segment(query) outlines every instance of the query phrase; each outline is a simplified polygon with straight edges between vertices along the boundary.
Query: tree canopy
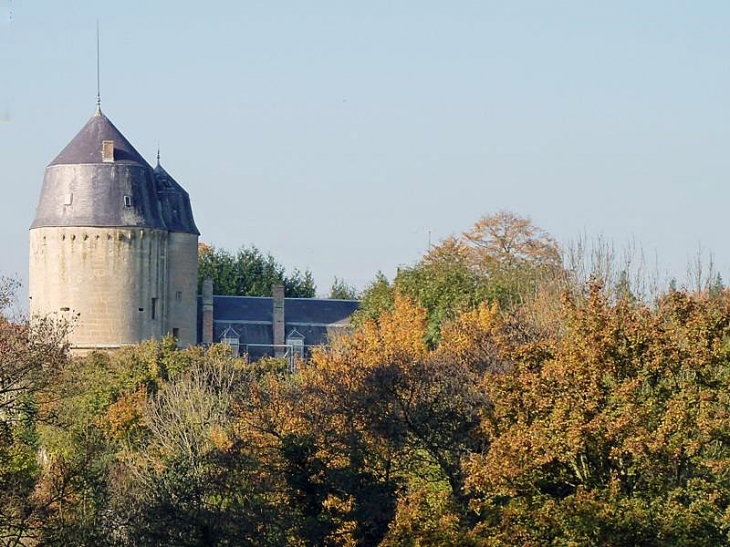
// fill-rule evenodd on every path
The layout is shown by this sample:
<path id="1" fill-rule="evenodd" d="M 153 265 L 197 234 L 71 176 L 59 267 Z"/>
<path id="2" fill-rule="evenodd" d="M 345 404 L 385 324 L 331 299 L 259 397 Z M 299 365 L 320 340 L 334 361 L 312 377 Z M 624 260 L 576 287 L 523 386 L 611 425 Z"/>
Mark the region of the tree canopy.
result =
<path id="1" fill-rule="evenodd" d="M 335 277 L 330 289 L 329 299 L 348 299 L 350 300 L 357 299 L 357 290 L 353 286 L 348 284 L 345 280 Z"/>
<path id="2" fill-rule="evenodd" d="M 483 303 L 443 324 L 438 345 L 428 344 L 428 311 L 401 294 L 377 320 L 364 320 L 351 335 L 317 351 L 292 374 L 276 359 L 252 364 L 234 357 L 225 345 L 176 351 L 174 341 L 151 341 L 110 354 L 96 353 L 49 370 L 49 376 L 24 387 L 16 422 L 3 418 L 8 434 L 0 445 L 1 536 L 41 545 L 545 545 L 718 545 L 728 542 L 730 406 L 730 299 L 727 294 L 669 292 L 652 305 L 633 299 L 613 299 L 595 282 L 581 294 L 565 295 L 540 322 L 522 306 L 503 310 L 497 302 Z M 40 464 L 33 453 L 41 448 L 45 457 Z"/>
<path id="3" fill-rule="evenodd" d="M 316 350 L 292 372 L 282 360 L 268 359 L 253 363 L 235 356 L 225 344 L 178 350 L 173 339 L 152 340 L 116 351 L 69 359 L 59 325 L 0 322 L 0 543 L 9 545 L 208 546 L 246 545 L 351 546 L 451 545 L 712 546 L 730 543 L 730 295 L 719 281 L 695 292 L 670 287 L 649 301 L 634 293 L 629 275 L 619 276 L 613 288 L 596 279 L 555 289 L 549 273 L 558 268 L 551 251 L 535 259 L 518 256 L 472 265 L 468 243 L 453 239 L 424 258 L 420 276 L 436 263 L 444 267 L 423 278 L 434 285 L 428 291 L 409 294 L 403 279 L 392 284 L 380 275 L 365 295 L 365 309 L 353 331 Z M 509 286 L 515 297 L 506 299 L 490 291 L 496 270 L 532 272 L 528 281 Z M 459 291 L 447 291 L 463 275 Z M 448 299 L 464 298 L 449 308 Z"/>
<path id="4" fill-rule="evenodd" d="M 296 269 L 290 273 L 270 254 L 265 254 L 255 247 L 242 247 L 235 253 L 200 243 L 198 251 L 198 291 L 202 291 L 202 281 L 208 278 L 213 280 L 215 293 L 221 295 L 256 296 L 271 296 L 271 285 L 284 285 L 286 297 L 315 297 L 316 288 L 312 274 L 309 270 L 302 272 Z"/>
<path id="5" fill-rule="evenodd" d="M 560 280 L 564 275 L 558 244 L 553 237 L 526 218 L 510 212 L 504 211 L 482 217 L 468 230 L 458 236 L 452 236 L 430 249 L 420 261 L 413 266 L 400 268 L 391 285 L 381 273 L 365 292 L 360 317 L 376 319 L 381 311 L 390 309 L 397 292 L 408 296 L 428 311 L 428 338 L 432 343 L 438 340 L 442 324 L 462 311 L 472 309 L 483 302 L 499 302 L 502 307 L 508 308 L 533 297 L 539 288 L 547 283 Z"/>

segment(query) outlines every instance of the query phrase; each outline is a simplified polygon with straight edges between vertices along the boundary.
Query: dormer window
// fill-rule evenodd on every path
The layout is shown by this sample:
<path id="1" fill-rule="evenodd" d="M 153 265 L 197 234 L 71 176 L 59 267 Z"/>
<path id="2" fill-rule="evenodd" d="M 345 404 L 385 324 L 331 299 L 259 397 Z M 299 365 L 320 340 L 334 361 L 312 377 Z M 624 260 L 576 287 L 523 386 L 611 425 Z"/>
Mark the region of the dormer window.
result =
<path id="1" fill-rule="evenodd" d="M 304 347 L 304 336 L 295 329 L 291 330 L 286 339 L 286 345 L 291 347 L 293 353 L 300 357 L 303 355 Z"/>
<path id="2" fill-rule="evenodd" d="M 221 335 L 220 342 L 229 346 L 235 356 L 239 356 L 240 339 L 239 335 L 233 328 L 229 326 Z"/>
<path id="3" fill-rule="evenodd" d="M 114 162 L 114 142 L 111 140 L 104 140 L 102 143 L 102 161 L 106 163 L 107 162 Z"/>
<path id="4" fill-rule="evenodd" d="M 286 337 L 286 344 L 289 351 L 289 371 L 292 372 L 296 370 L 296 362 L 304 357 L 304 341 L 305 337 L 295 329 L 292 329 Z"/>

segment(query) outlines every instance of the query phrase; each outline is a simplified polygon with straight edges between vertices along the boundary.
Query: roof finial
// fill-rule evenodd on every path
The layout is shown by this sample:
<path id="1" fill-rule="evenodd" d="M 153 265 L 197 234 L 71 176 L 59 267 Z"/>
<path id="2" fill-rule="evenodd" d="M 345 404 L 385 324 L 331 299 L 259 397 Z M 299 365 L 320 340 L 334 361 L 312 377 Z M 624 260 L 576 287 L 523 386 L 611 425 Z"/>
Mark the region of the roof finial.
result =
<path id="1" fill-rule="evenodd" d="M 100 50 L 99 27 L 99 23 L 98 18 L 96 23 L 97 60 L 97 89 L 96 112 L 97 115 L 101 113 L 101 109 L 100 107 L 101 103 L 100 86 Z"/>
<path id="2" fill-rule="evenodd" d="M 157 155 L 157 164 L 159 167 L 160 163 L 160 145 L 158 140 Z"/>

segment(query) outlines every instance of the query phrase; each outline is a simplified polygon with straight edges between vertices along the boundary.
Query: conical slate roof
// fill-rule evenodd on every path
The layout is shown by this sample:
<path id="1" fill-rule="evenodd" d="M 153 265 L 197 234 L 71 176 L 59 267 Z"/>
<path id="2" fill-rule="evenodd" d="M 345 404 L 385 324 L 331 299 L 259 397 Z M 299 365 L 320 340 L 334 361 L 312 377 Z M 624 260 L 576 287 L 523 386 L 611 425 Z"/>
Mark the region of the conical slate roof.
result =
<path id="1" fill-rule="evenodd" d="M 119 163 L 132 163 L 149 167 L 149 165 L 108 118 L 97 108 L 95 115 L 90 119 L 72 140 L 49 165 L 93 164 L 102 163 L 101 146 L 103 141 L 114 141 L 114 162 Z"/>
<path id="2" fill-rule="evenodd" d="M 151 167 L 97 106 L 97 111 L 76 136 L 49 165 L 46 170 L 35 219 L 31 228 L 68 226 L 73 227 L 140 227 L 167 230 L 156 189 L 156 178 Z M 111 141 L 111 157 L 103 158 L 102 151 L 105 141 Z"/>
<path id="3" fill-rule="evenodd" d="M 162 207 L 162 212 L 164 220 L 170 231 L 188 233 L 200 235 L 194 221 L 189 195 L 159 163 L 159 153 L 158 155 L 158 162 L 154 170 L 157 183 L 157 191 Z"/>

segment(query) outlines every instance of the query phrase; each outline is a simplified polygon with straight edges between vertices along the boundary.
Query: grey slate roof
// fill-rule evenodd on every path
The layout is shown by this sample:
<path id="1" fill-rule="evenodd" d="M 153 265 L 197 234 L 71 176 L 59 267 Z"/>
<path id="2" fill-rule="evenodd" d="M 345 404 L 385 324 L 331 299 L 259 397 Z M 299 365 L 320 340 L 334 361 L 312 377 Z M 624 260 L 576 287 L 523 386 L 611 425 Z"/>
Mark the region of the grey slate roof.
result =
<path id="1" fill-rule="evenodd" d="M 157 184 L 157 190 L 158 196 L 162 205 L 162 212 L 166 225 L 170 231 L 196 234 L 200 234 L 195 224 L 189 195 L 161 165 L 159 159 L 154 171 Z"/>
<path id="2" fill-rule="evenodd" d="M 98 108 L 94 115 L 46 169 L 35 218 L 31 228 L 68 226 L 73 227 L 128 227 L 160 229 L 198 234 L 192 215 L 189 197 L 179 184 L 165 186 L 165 191 L 158 193 L 157 187 L 161 184 L 152 168 L 105 115 Z M 104 162 L 101 154 L 103 141 L 113 141 L 114 162 Z"/>
<path id="3" fill-rule="evenodd" d="M 213 317 L 213 340 L 219 342 L 226 329 L 231 328 L 239 335 L 241 353 L 248 349 L 249 355 L 253 359 L 273 353 L 272 349 L 264 346 L 273 345 L 273 299 L 269 297 L 214 296 Z M 359 307 L 360 302 L 356 300 L 343 300 L 308 298 L 285 298 L 285 337 L 295 330 L 304 337 L 304 344 L 309 347 L 327 343 L 332 332 L 340 331 L 349 326 L 350 317 Z M 198 339 L 202 339 L 202 309 L 200 296 L 198 302 Z"/>
<path id="4" fill-rule="evenodd" d="M 348 324 L 349 318 L 359 307 L 359 301 L 355 300 L 322 299 L 315 298 L 285 298 L 285 323 L 325 325 L 339 325 Z M 225 296 L 216 295 L 214 299 L 214 320 L 232 322 L 247 321 L 272 322 L 273 304 L 273 297 Z"/>
<path id="5" fill-rule="evenodd" d="M 146 167 L 151 167 L 106 116 L 99 109 L 72 140 L 49 165 L 96 164 L 102 164 L 101 149 L 101 143 L 105 140 L 114 141 L 114 155 L 115 163 L 131 163 Z"/>

